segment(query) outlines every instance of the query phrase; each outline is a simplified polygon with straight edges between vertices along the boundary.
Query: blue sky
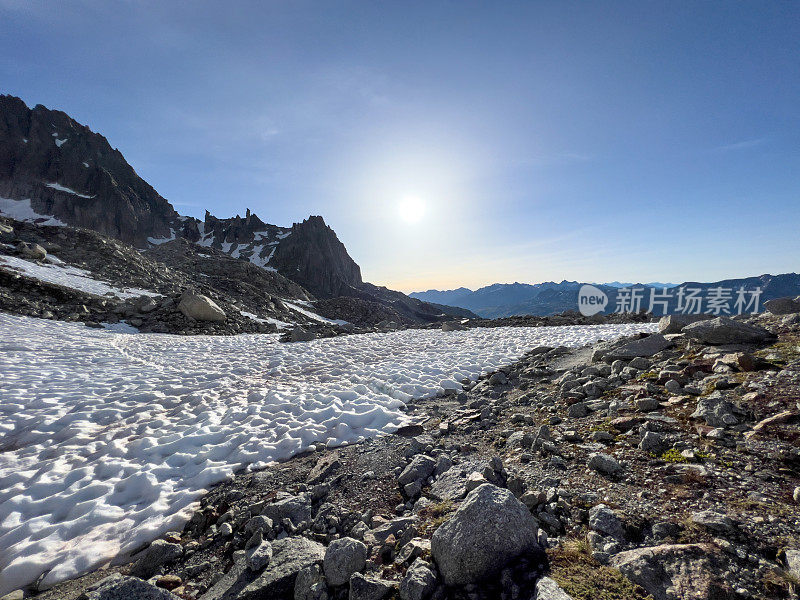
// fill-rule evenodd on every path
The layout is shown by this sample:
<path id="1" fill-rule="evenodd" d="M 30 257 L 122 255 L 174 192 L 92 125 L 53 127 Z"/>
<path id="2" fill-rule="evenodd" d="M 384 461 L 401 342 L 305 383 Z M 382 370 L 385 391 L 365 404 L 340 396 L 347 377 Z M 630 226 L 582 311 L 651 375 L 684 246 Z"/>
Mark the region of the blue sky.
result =
<path id="1" fill-rule="evenodd" d="M 571 280 L 669 281 L 704 280 L 798 270 L 800 243 L 800 2 L 609 1 L 605 2 L 173 2 L 127 1 L 43 2 L 0 0 L 0 92 L 63 110 L 105 136 L 151 184 L 183 214 L 229 216 L 251 209 L 268 222 L 286 226 L 311 214 L 322 214 L 360 265 L 366 280 L 407 291 L 516 281 Z"/>

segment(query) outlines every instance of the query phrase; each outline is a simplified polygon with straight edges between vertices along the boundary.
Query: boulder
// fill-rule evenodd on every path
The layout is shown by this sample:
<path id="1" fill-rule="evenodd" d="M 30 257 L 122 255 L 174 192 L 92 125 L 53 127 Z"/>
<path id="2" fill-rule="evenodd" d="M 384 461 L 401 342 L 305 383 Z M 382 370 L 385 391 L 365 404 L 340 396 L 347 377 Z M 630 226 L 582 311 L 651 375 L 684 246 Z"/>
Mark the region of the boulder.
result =
<path id="1" fill-rule="evenodd" d="M 664 436 L 656 432 L 648 431 L 643 435 L 638 447 L 645 452 L 656 455 L 660 455 L 668 449 L 670 445 L 665 441 Z"/>
<path id="2" fill-rule="evenodd" d="M 179 600 L 177 596 L 142 579 L 115 574 L 104 579 L 90 587 L 82 596 L 86 600 Z"/>
<path id="3" fill-rule="evenodd" d="M 554 580 L 548 577 L 542 577 L 536 583 L 534 600 L 573 600 Z"/>
<path id="4" fill-rule="evenodd" d="M 707 510 L 694 513 L 691 518 L 693 523 L 705 528 L 714 533 L 722 535 L 730 535 L 736 533 L 736 527 L 735 523 L 732 519 L 721 513 L 716 512 L 712 510 Z"/>
<path id="5" fill-rule="evenodd" d="M 299 326 L 295 326 L 292 330 L 290 334 L 290 340 L 293 342 L 300 342 L 311 341 L 316 339 L 316 335 L 312 332 L 307 331 Z"/>
<path id="6" fill-rule="evenodd" d="M 468 329 L 464 325 L 457 321 L 450 321 L 442 323 L 441 329 L 443 332 L 460 331 Z"/>
<path id="7" fill-rule="evenodd" d="M 761 344 L 775 339 L 775 335 L 761 327 L 734 320 L 727 317 L 719 317 L 714 319 L 697 322 L 686 326 L 683 331 L 686 336 L 707 344 L 714 345 L 743 344 Z"/>
<path id="8" fill-rule="evenodd" d="M 324 572 L 329 585 L 334 587 L 342 585 L 348 582 L 353 574 L 362 570 L 365 566 L 367 555 L 367 548 L 365 544 L 355 539 L 348 537 L 344 537 L 339 539 L 332 541 L 326 550 L 323 565 Z"/>
<path id="9" fill-rule="evenodd" d="M 141 557 L 133 565 L 130 571 L 132 575 L 143 578 L 148 578 L 155 574 L 162 566 L 170 563 L 176 560 L 182 556 L 183 550 L 180 544 L 168 542 L 164 540 L 155 540 L 148 548 L 144 550 Z"/>
<path id="10" fill-rule="evenodd" d="M 223 310 L 211 299 L 203 295 L 189 291 L 185 291 L 182 295 L 178 307 L 179 311 L 184 314 L 188 318 L 201 321 L 220 322 L 226 320 L 226 316 Z"/>
<path id="11" fill-rule="evenodd" d="M 712 427 L 723 427 L 737 424 L 738 420 L 733 413 L 739 411 L 738 407 L 726 399 L 719 392 L 715 392 L 710 395 L 699 399 L 696 410 L 689 417 L 693 419 L 702 419 L 708 425 Z"/>
<path id="12" fill-rule="evenodd" d="M 592 361 L 604 361 L 610 364 L 619 359 L 632 359 L 638 357 L 650 357 L 674 345 L 674 342 L 666 339 L 663 334 L 655 334 L 635 339 L 623 339 L 610 342 L 602 342 L 596 345 L 592 355 Z"/>
<path id="13" fill-rule="evenodd" d="M 15 248 L 17 253 L 24 258 L 34 260 L 45 260 L 47 256 L 47 252 L 43 247 L 36 243 L 20 242 Z"/>
<path id="14" fill-rule="evenodd" d="M 784 315 L 796 313 L 800 313 L 800 302 L 797 298 L 785 297 L 769 300 L 764 303 L 764 308 L 769 312 L 776 315 Z"/>
<path id="15" fill-rule="evenodd" d="M 425 600 L 430 597 L 436 587 L 437 583 L 436 577 L 429 564 L 419 557 L 409 568 L 399 584 L 399 594 L 400 600 Z"/>
<path id="16" fill-rule="evenodd" d="M 708 544 L 679 544 L 639 548 L 614 555 L 611 559 L 611 566 L 619 569 L 622 574 L 634 583 L 640 586 L 656 600 L 715 600 L 728 597 L 719 578 L 725 571 L 724 558 L 715 546 Z"/>
<path id="17" fill-rule="evenodd" d="M 625 530 L 622 521 L 610 508 L 603 504 L 599 504 L 591 508 L 589 512 L 589 528 L 604 535 L 610 536 L 618 540 L 624 540 L 625 536 Z"/>
<path id="18" fill-rule="evenodd" d="M 487 483 L 470 492 L 453 516 L 436 530 L 432 538 L 432 554 L 446 585 L 464 585 L 497 573 L 507 563 L 522 554 L 532 551 L 542 551 L 537 542 L 538 524 L 527 508 L 509 491 Z"/>
<path id="19" fill-rule="evenodd" d="M 322 568 L 317 564 L 313 564 L 302 569 L 298 572 L 294 588 L 294 600 L 326 600 L 330 597 L 327 592 L 327 587 L 325 579 L 322 573 Z"/>
<path id="20" fill-rule="evenodd" d="M 680 314 L 663 316 L 658 323 L 660 333 L 665 334 L 671 334 L 680 333 L 685 326 L 699 321 L 708 320 L 714 318 L 710 315 L 702 314 L 698 315 Z"/>
<path id="21" fill-rule="evenodd" d="M 267 568 L 260 573 L 256 573 L 247 568 L 244 553 L 236 558 L 234 565 L 214 586 L 201 596 L 201 600 L 260 600 L 264 598 L 292 598 L 298 574 L 301 570 L 312 565 L 322 563 L 326 549 L 320 544 L 303 537 L 289 537 L 272 542 L 273 555 Z"/>
<path id="22" fill-rule="evenodd" d="M 267 517 L 276 523 L 280 523 L 283 518 L 289 518 L 295 526 L 304 521 L 308 522 L 312 520 L 312 507 L 310 498 L 304 494 L 294 496 L 289 495 L 281 498 L 271 504 L 266 505 L 262 510 L 261 515 Z"/>
<path id="23" fill-rule="evenodd" d="M 359 573 L 355 573 L 350 579 L 349 597 L 348 600 L 385 600 L 391 597 L 398 585 L 393 582 L 381 579 L 365 577 Z"/>

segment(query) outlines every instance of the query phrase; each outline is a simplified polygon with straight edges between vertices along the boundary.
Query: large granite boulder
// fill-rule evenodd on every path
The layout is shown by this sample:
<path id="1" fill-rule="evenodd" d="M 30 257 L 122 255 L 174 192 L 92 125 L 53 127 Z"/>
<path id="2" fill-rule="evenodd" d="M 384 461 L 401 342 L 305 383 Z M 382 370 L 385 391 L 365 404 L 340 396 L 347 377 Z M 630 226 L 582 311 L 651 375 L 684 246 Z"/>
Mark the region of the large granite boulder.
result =
<path id="1" fill-rule="evenodd" d="M 542 550 L 537 543 L 538 526 L 530 511 L 509 491 L 487 483 L 480 486 L 469 493 L 452 517 L 438 528 L 432 538 L 432 555 L 446 585 L 462 585 L 474 582 L 497 573 L 510 561 L 526 552 Z"/>
<path id="2" fill-rule="evenodd" d="M 660 319 L 658 324 L 660 333 L 665 334 L 671 334 L 680 333 L 685 326 L 699 321 L 708 320 L 714 318 L 710 315 L 700 314 L 701 315 L 683 314 L 666 315 Z"/>
<path id="3" fill-rule="evenodd" d="M 776 336 L 762 327 L 734 320 L 727 317 L 719 317 L 714 319 L 697 322 L 684 327 L 683 332 L 686 336 L 711 345 L 746 344 L 759 344 L 774 340 Z"/>
<path id="4" fill-rule="evenodd" d="M 604 361 L 610 364 L 616 360 L 623 359 L 623 360 L 632 359 L 638 357 L 650 357 L 674 345 L 674 342 L 668 340 L 661 334 L 655 334 L 633 339 L 625 338 L 619 340 L 608 342 L 603 342 L 596 344 L 592 356 L 592 361 Z"/>
<path id="5" fill-rule="evenodd" d="M 212 300 L 206 296 L 189 291 L 185 291 L 182 295 L 177 308 L 187 317 L 191 319 L 202 321 L 220 322 L 226 320 L 226 316 L 223 310 Z"/>

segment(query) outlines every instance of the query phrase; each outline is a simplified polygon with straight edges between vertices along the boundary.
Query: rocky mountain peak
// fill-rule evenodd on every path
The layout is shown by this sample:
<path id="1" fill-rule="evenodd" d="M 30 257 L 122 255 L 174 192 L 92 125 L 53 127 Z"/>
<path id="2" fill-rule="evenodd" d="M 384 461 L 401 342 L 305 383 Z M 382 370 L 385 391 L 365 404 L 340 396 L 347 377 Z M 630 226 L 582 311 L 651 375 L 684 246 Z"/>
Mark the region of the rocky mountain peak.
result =
<path id="1" fill-rule="evenodd" d="M 78 123 L 65 113 L 38 105 L 30 110 L 21 99 L 3 94 L 0 98 L 0 197 L 30 200 L 31 208 L 38 214 L 51 215 L 69 224 L 89 228 L 139 246 L 144 246 L 148 237 L 166 237 L 170 235 L 170 224 L 178 216 L 172 206 L 135 172 L 118 150 L 112 148 L 105 137 Z"/>
<path id="2" fill-rule="evenodd" d="M 291 234 L 281 241 L 270 264 L 282 273 L 292 272 L 292 278 L 300 283 L 318 297 L 325 298 L 352 294 L 352 289 L 363 285 L 360 268 L 349 255 L 345 247 L 321 216 L 311 216 L 300 223 L 295 223 L 291 229 Z"/>

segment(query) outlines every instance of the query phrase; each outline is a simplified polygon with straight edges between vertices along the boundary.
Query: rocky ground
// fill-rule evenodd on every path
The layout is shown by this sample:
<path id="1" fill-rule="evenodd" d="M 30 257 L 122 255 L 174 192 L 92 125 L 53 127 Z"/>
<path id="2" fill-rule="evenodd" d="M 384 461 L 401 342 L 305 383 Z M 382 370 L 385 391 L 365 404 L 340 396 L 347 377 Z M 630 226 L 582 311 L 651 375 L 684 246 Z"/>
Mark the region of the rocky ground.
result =
<path id="1" fill-rule="evenodd" d="M 674 316 L 662 321 L 662 333 L 577 349 L 536 348 L 521 360 L 449 395 L 414 402 L 409 408 L 414 423 L 389 436 L 336 450 L 322 447 L 262 472 L 243 473 L 210 492 L 183 531 L 171 533 L 142 550 L 131 564 L 100 571 L 37 595 L 42 600 L 145 598 L 220 600 L 267 598 L 324 599 L 570 599 L 742 599 L 796 598 L 800 587 L 800 314 L 766 314 L 756 317 L 697 321 Z"/>

